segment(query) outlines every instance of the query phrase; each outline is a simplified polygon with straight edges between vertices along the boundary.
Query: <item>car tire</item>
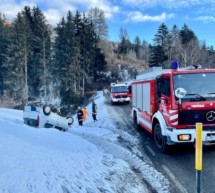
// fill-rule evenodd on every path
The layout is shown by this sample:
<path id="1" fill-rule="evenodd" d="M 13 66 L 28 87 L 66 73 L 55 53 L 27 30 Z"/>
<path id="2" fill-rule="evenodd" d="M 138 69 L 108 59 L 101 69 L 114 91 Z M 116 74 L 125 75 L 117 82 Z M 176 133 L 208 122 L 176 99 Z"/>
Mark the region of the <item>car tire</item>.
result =
<path id="1" fill-rule="evenodd" d="M 72 117 L 67 117 L 68 123 L 69 126 L 73 124 L 74 120 Z"/>
<path id="2" fill-rule="evenodd" d="M 43 111 L 44 115 L 48 116 L 49 114 L 50 116 L 51 111 L 51 107 L 48 105 L 44 105 L 43 107 Z"/>

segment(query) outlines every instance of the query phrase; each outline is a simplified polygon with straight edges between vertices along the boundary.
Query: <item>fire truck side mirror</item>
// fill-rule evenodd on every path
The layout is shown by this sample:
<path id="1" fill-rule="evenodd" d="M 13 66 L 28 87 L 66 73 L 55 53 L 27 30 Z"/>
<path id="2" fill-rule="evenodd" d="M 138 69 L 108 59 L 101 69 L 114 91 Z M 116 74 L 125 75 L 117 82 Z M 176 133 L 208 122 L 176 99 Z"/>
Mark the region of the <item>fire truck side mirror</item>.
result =
<path id="1" fill-rule="evenodd" d="M 184 88 L 180 87 L 181 88 L 177 88 L 175 91 L 175 96 L 179 98 L 179 99 L 183 98 L 186 94 L 186 90 Z"/>

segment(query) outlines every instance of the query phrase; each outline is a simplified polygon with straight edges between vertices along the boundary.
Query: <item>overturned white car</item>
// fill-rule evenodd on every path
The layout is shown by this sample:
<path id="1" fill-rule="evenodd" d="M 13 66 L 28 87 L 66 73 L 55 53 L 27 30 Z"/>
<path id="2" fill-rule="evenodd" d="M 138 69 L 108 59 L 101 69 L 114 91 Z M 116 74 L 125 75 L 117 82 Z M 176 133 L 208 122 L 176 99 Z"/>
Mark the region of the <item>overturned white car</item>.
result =
<path id="1" fill-rule="evenodd" d="M 63 117 L 61 116 L 56 113 L 51 112 L 51 107 L 47 105 L 46 105 L 42 107 L 38 107 L 30 105 L 24 107 L 23 115 L 24 123 L 30 126 L 41 128 L 54 128 L 64 131 L 68 130 L 71 125 L 72 125 L 74 120 L 73 120 L 72 116 Z"/>

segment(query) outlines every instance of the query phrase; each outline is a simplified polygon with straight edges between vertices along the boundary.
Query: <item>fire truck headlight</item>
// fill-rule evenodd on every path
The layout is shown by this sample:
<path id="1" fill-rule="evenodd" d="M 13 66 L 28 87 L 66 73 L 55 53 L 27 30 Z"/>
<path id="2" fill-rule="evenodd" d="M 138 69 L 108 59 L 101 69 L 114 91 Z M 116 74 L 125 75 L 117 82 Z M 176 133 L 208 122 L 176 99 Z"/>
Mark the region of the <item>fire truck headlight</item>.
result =
<path id="1" fill-rule="evenodd" d="M 190 141 L 191 139 L 191 135 L 189 134 L 180 134 L 182 135 L 178 135 L 178 140 L 181 141 Z"/>

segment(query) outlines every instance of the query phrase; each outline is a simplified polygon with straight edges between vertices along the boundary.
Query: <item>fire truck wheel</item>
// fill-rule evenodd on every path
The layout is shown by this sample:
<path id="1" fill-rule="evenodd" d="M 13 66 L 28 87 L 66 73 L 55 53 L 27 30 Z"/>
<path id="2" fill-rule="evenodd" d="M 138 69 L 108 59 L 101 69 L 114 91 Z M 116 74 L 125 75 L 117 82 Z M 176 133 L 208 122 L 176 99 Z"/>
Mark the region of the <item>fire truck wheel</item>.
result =
<path id="1" fill-rule="evenodd" d="M 137 115 L 135 110 L 133 117 L 133 121 L 135 129 L 139 130 L 140 128 L 140 127 L 137 121 Z"/>
<path id="2" fill-rule="evenodd" d="M 46 116 L 50 115 L 51 111 L 51 107 L 47 105 L 44 105 L 43 108 L 43 112 Z"/>
<path id="3" fill-rule="evenodd" d="M 166 145 L 166 140 L 165 136 L 163 136 L 161 132 L 161 128 L 159 123 L 158 123 L 156 124 L 155 124 L 154 128 L 154 132 L 153 132 L 155 144 L 160 151 L 164 153 L 168 151 L 168 148 L 169 150 L 167 143 Z"/>

